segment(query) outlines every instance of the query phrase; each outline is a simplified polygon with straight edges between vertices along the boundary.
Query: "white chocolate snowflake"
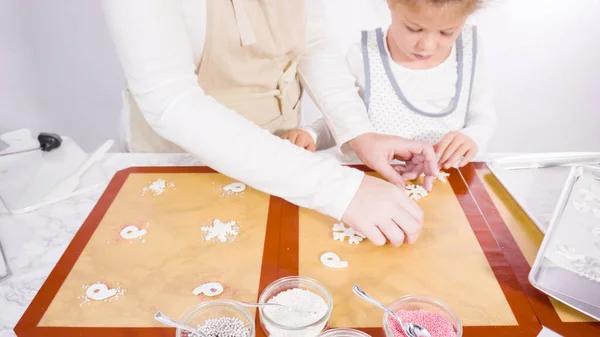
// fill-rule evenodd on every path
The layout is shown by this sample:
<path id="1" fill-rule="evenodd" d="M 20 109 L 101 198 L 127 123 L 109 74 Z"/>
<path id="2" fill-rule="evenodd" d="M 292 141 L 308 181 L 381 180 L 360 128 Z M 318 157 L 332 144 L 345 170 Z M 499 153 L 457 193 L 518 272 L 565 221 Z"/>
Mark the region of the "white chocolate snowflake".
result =
<path id="1" fill-rule="evenodd" d="M 591 234 L 595 236 L 600 236 L 600 226 L 595 226 L 597 227 L 592 228 L 590 231 Z"/>
<path id="2" fill-rule="evenodd" d="M 202 226 L 201 230 L 208 233 L 204 237 L 205 241 L 210 241 L 216 238 L 223 243 L 228 242 L 232 242 L 236 237 L 239 233 L 239 227 L 236 221 L 223 222 L 219 219 L 215 219 L 212 226 Z"/>
<path id="3" fill-rule="evenodd" d="M 423 198 L 428 195 L 428 193 L 426 189 L 419 185 L 408 184 L 410 185 L 406 185 L 405 190 L 406 195 L 410 198 L 414 200 L 418 200 Z"/>
<path id="4" fill-rule="evenodd" d="M 579 254 L 573 246 L 561 245 L 556 248 L 557 253 L 570 262 L 573 269 L 578 275 L 592 281 L 600 283 L 600 261 L 597 259 L 583 254 Z"/>
<path id="5" fill-rule="evenodd" d="M 594 208 L 593 210 L 593 214 L 597 217 L 600 218 L 600 209 L 598 208 Z"/>
<path id="6" fill-rule="evenodd" d="M 573 246 L 563 245 L 559 245 L 561 246 L 557 246 L 556 251 L 559 255 L 568 260 L 572 262 L 584 259 L 586 255 L 579 254 Z"/>
<path id="7" fill-rule="evenodd" d="M 435 179 L 441 182 L 446 183 L 448 182 L 448 179 L 447 179 L 450 174 L 444 171 L 439 171 L 438 175 Z"/>
<path id="8" fill-rule="evenodd" d="M 349 227 L 342 223 L 335 223 L 332 228 L 333 232 L 333 240 L 338 240 L 343 243 L 345 238 L 348 237 L 348 243 L 353 244 L 357 244 L 364 240 L 365 236 L 359 232 Z"/>
<path id="9" fill-rule="evenodd" d="M 590 211 L 591 207 L 592 206 L 585 202 L 579 202 L 573 201 L 573 207 L 577 210 L 586 213 Z"/>
<path id="10" fill-rule="evenodd" d="M 577 273 L 581 276 L 592 281 L 600 283 L 600 261 L 594 258 L 589 256 L 585 256 L 582 260 L 580 260 L 573 262 L 573 266 Z"/>
<path id="11" fill-rule="evenodd" d="M 172 188 L 176 188 L 174 182 L 169 182 L 168 184 L 165 180 L 161 179 L 157 179 L 157 180 L 153 182 L 148 186 L 143 188 L 142 191 L 142 196 L 143 196 L 148 192 L 152 192 L 153 196 L 157 196 Z"/>
<path id="12" fill-rule="evenodd" d="M 451 174 L 444 171 L 439 171 L 439 172 L 435 179 L 441 182 L 445 183 L 449 182 L 448 181 L 447 177 L 451 176 L 449 175 Z M 424 177 L 425 177 L 425 174 L 423 173 L 419 176 Z"/>

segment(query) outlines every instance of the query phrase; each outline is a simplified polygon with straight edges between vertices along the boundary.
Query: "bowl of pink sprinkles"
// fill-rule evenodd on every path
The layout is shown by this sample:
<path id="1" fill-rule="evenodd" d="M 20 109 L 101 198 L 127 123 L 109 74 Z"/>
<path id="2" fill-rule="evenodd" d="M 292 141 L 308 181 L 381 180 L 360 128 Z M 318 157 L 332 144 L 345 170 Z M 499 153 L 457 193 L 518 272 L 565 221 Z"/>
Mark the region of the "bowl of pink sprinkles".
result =
<path id="1" fill-rule="evenodd" d="M 423 327 L 430 333 L 432 337 L 462 337 L 463 331 L 461 322 L 453 311 L 445 304 L 439 300 L 431 297 L 419 295 L 406 295 L 396 300 L 388 306 L 392 310 L 402 319 L 405 324 L 411 322 L 419 325 Z M 400 325 L 395 319 L 384 313 L 383 320 L 383 328 L 387 337 L 407 337 Z"/>

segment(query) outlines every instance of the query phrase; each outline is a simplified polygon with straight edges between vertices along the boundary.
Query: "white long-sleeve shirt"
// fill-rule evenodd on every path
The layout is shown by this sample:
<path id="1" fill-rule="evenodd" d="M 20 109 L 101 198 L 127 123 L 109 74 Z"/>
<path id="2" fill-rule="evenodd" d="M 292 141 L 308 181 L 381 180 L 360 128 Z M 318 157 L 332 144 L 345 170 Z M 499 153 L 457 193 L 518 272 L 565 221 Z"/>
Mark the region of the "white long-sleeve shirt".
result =
<path id="1" fill-rule="evenodd" d="M 417 108 L 423 111 L 438 111 L 443 112 L 456 93 L 457 67 L 456 49 L 454 47 L 447 59 L 439 65 L 431 69 L 421 70 L 410 69 L 390 61 L 390 66 L 396 81 L 409 101 Z M 482 50 L 481 40 L 478 36 L 478 46 L 474 80 L 472 88 L 470 104 L 465 125 L 460 132 L 472 138 L 478 146 L 479 153 L 484 153 L 494 129 L 496 119 L 492 90 L 485 67 L 485 56 Z M 346 55 L 346 62 L 354 78 L 361 97 L 364 95 L 365 77 L 363 55 L 360 42 L 349 48 Z M 310 133 L 317 144 L 319 151 L 334 146 L 335 142 L 324 119 L 322 118 L 302 128 Z M 386 43 L 385 49 L 389 59 L 392 59 Z"/>
<path id="2" fill-rule="evenodd" d="M 336 161 L 312 154 L 270 134 L 204 93 L 194 72 L 201 59 L 204 46 L 206 27 L 206 0 L 104 0 L 107 22 L 123 67 L 128 89 L 132 94 L 145 118 L 158 134 L 196 155 L 205 163 L 218 171 L 267 193 L 281 197 L 300 206 L 312 208 L 338 219 L 342 216 L 362 181 L 363 173 L 347 167 L 340 166 Z M 319 0 L 307 0 L 307 38 L 305 51 L 298 65 L 303 85 L 329 120 L 336 141 L 341 144 L 372 129 L 365 112 L 365 108 L 354 86 L 354 79 L 328 35 L 326 17 Z"/>

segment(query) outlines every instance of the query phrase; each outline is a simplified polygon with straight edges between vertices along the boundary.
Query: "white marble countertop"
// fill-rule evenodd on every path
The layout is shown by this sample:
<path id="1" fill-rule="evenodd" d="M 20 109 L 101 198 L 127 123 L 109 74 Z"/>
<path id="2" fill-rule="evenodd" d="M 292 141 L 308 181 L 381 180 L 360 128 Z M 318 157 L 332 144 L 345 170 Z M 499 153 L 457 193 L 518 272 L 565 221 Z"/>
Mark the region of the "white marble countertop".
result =
<path id="1" fill-rule="evenodd" d="M 15 336 L 13 329 L 68 245 L 103 192 L 103 188 L 99 188 L 59 203 L 22 215 L 11 215 L 0 203 L 0 239 L 13 275 L 0 283 L 0 337 Z M 108 177 L 112 177 L 119 170 L 133 166 L 185 166 L 200 165 L 199 161 L 191 155 L 185 154 L 109 154 L 100 162 Z M 544 330 L 540 336 L 554 336 Z"/>

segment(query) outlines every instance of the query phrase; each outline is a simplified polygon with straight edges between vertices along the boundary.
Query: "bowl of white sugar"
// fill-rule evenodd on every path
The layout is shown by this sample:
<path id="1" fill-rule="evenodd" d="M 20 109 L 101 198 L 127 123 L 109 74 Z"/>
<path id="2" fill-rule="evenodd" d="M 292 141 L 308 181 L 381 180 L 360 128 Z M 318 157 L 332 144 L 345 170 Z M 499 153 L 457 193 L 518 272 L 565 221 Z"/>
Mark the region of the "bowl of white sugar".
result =
<path id="1" fill-rule="evenodd" d="M 333 298 L 326 288 L 317 281 L 309 278 L 293 276 L 279 279 L 269 285 L 264 289 L 259 298 L 259 303 L 274 303 L 279 304 L 283 306 L 265 306 L 260 308 L 259 313 L 261 327 L 267 336 L 278 337 L 316 337 L 328 326 L 333 308 Z"/>
<path id="2" fill-rule="evenodd" d="M 208 337 L 218 337 L 222 336 L 231 337 L 255 337 L 256 334 L 254 320 L 252 316 L 248 310 L 235 301 L 224 299 L 217 299 L 204 302 L 190 310 L 182 319 L 181 322 L 189 326 L 197 328 L 201 332 Z M 196 335 L 187 331 L 176 329 L 176 337 L 196 337 Z"/>

